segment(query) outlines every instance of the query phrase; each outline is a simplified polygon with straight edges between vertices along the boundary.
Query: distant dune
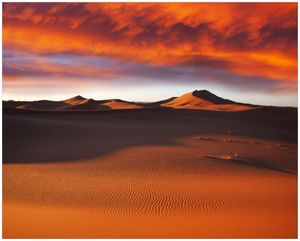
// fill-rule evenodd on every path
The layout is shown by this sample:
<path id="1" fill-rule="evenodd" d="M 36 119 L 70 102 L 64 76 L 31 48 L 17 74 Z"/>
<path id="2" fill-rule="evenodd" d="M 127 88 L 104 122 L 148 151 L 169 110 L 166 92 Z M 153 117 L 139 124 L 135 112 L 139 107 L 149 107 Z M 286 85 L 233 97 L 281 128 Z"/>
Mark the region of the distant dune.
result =
<path id="1" fill-rule="evenodd" d="M 149 103 L 145 103 L 131 102 L 119 99 L 97 100 L 85 98 L 79 95 L 63 101 L 54 101 L 44 100 L 28 102 L 28 101 L 23 102 L 13 101 L 4 101 L 4 108 L 14 108 L 31 110 L 46 111 L 88 111 L 126 109 L 157 108 L 161 108 L 165 107 L 179 109 L 188 109 L 222 111 L 239 111 L 250 110 L 259 107 L 254 105 L 239 103 L 219 97 L 206 90 L 201 90 L 199 91 L 195 90 L 195 91 L 185 94 L 179 97 L 172 97 L 165 100 Z"/>
<path id="2" fill-rule="evenodd" d="M 88 99 L 85 98 L 79 95 L 74 97 L 73 97 L 64 101 L 63 102 L 67 104 L 71 105 L 75 106 L 73 105 L 78 105 L 82 104 L 88 100 Z"/>
<path id="3" fill-rule="evenodd" d="M 161 105 L 163 106 L 175 108 L 186 109 L 201 109 L 208 110 L 229 111 L 236 111 L 249 110 L 254 108 L 254 106 L 249 106 L 251 105 L 237 103 L 233 101 L 224 99 L 217 96 L 206 90 L 202 90 L 200 91 L 194 91 L 183 95 L 170 101 L 163 104 Z"/>
<path id="4" fill-rule="evenodd" d="M 111 109 L 137 109 L 144 108 L 144 106 L 136 104 L 121 100 L 117 99 L 113 100 L 109 100 L 103 103 L 103 105 L 104 105 Z"/>
<path id="5" fill-rule="evenodd" d="M 89 111 L 122 109 L 135 109 L 144 108 L 144 106 L 118 99 L 114 99 L 104 100 L 97 101 L 92 99 L 88 99 L 78 95 L 69 99 L 62 101 L 51 101 L 47 100 L 33 101 L 32 102 L 28 101 L 4 101 L 4 108 L 12 108 L 28 110 L 41 111 Z"/>

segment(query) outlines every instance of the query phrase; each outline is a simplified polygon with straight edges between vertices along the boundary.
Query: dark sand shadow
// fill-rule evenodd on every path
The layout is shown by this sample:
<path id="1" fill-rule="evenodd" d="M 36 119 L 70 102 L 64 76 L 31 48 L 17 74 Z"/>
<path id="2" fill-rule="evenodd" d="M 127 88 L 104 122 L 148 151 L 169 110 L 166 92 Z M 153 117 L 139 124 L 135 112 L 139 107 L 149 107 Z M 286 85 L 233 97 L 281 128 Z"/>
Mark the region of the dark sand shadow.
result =
<path id="1" fill-rule="evenodd" d="M 82 112 L 74 111 L 61 112 L 57 111 L 37 111 L 5 109 L 3 117 L 3 163 L 38 163 L 82 160 L 107 154 L 123 148 L 150 145 L 175 145 L 178 138 L 193 135 L 203 136 L 211 134 L 219 134 L 224 135 L 228 134 L 228 130 L 236 135 L 258 138 L 289 143 L 297 143 L 297 111 L 293 108 L 264 108 L 240 112 L 201 111 L 197 110 L 184 110 L 164 108 L 150 108 L 150 109 L 87 111 Z"/>

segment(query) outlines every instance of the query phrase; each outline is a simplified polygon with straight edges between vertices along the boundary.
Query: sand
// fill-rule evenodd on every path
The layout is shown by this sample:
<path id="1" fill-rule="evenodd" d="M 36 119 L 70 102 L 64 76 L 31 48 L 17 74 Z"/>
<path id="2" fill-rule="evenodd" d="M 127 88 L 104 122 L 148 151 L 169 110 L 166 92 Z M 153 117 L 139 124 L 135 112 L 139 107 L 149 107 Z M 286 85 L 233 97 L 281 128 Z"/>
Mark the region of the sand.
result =
<path id="1" fill-rule="evenodd" d="M 257 108 L 257 106 L 246 104 L 239 103 L 219 97 L 206 90 L 196 91 L 191 92 L 170 100 L 161 104 L 161 106 L 179 109 L 194 109 L 203 110 L 224 111 L 242 111 Z"/>
<path id="2" fill-rule="evenodd" d="M 203 89 L 154 103 L 135 103 L 118 99 L 96 100 L 77 96 L 61 101 L 38 101 L 4 102 L 3 133 L 4 154 L 3 175 L 3 238 L 297 238 L 297 109 L 249 105 L 221 98 Z"/>
<path id="3" fill-rule="evenodd" d="M 4 143 L 3 186 L 3 238 L 297 238 L 297 110 L 293 108 L 271 108 L 267 107 L 246 111 L 231 112 L 175 109 L 134 109 L 124 110 L 72 112 L 5 109 L 3 123 Z"/>
<path id="4" fill-rule="evenodd" d="M 115 100 L 110 100 L 112 101 L 108 101 L 103 104 L 104 105 L 110 108 L 111 109 L 135 109 L 144 108 L 143 106 L 131 103 L 125 101 Z"/>
<path id="5" fill-rule="evenodd" d="M 97 100 L 85 98 L 79 95 L 62 101 L 52 101 L 48 100 L 32 101 L 5 101 L 3 105 L 6 110 L 8 108 L 38 111 L 91 111 L 116 110 L 133 109 L 156 108 L 190 109 L 199 110 L 224 111 L 228 111 L 232 112 L 250 110 L 252 109 L 261 108 L 262 106 L 241 103 L 222 98 L 206 90 L 196 90 L 178 97 L 173 97 L 163 100 L 155 102 L 132 102 L 119 99 L 115 99 Z"/>
<path id="6" fill-rule="evenodd" d="M 14 101 L 8 101 L 4 102 L 4 108 L 8 108 L 28 110 L 39 111 L 96 111 L 124 109 L 134 109 L 145 108 L 146 106 L 139 105 L 134 103 L 118 99 L 99 100 L 95 100 L 90 98 L 85 98 L 79 95 L 74 97 L 61 101 L 39 100 L 41 101 L 20 101 L 22 102 Z"/>

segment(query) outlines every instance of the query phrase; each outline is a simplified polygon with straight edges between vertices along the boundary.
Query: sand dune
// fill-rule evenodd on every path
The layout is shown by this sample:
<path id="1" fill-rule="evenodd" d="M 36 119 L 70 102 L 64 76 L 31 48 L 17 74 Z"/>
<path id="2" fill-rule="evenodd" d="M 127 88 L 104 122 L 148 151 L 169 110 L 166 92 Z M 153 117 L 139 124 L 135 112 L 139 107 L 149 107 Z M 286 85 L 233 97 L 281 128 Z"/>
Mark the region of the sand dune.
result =
<path id="1" fill-rule="evenodd" d="M 173 97 L 159 101 L 147 103 L 141 103 L 127 101 L 119 99 L 97 100 L 85 98 L 79 95 L 63 101 L 51 101 L 47 100 L 27 102 L 4 101 L 4 108 L 14 108 L 31 110 L 42 111 L 89 111 L 93 110 L 96 111 L 122 109 L 127 109 L 158 108 L 166 107 L 178 109 L 196 109 L 201 110 L 224 111 L 241 111 L 250 110 L 259 106 L 239 103 L 219 97 L 206 90 L 201 90 L 199 91 L 195 90 L 195 91 L 185 94 L 179 97 Z"/>
<path id="2" fill-rule="evenodd" d="M 76 96 L 72 98 L 64 101 L 64 102 L 73 105 L 70 107 L 64 108 L 64 110 L 68 109 L 69 110 L 94 110 L 123 109 L 128 109 L 143 108 L 143 106 L 135 104 L 125 101 L 118 99 L 113 99 L 98 101 L 96 101 L 92 99 L 87 99 L 80 96 Z"/>
<path id="3" fill-rule="evenodd" d="M 103 110 L 126 109 L 135 109 L 144 108 L 144 106 L 129 102 L 118 99 L 104 100 L 97 101 L 93 99 L 88 99 L 83 97 L 79 95 L 63 101 L 50 101 L 46 100 L 29 102 L 16 102 L 12 101 L 4 102 L 4 108 L 12 108 L 28 110 L 41 111 L 95 111 Z"/>
<path id="4" fill-rule="evenodd" d="M 103 104 L 111 109 L 137 109 L 144 108 L 144 106 L 129 102 L 117 99 L 112 99 L 114 100 L 109 100 L 104 102 Z"/>
<path id="5" fill-rule="evenodd" d="M 205 90 L 200 90 L 202 91 L 195 91 L 185 94 L 170 101 L 162 104 L 162 106 L 174 108 L 189 109 L 204 109 L 209 110 L 230 111 L 236 111 L 249 110 L 254 108 L 254 106 L 247 105 L 238 103 L 228 100 L 219 97 Z"/>
<path id="6" fill-rule="evenodd" d="M 75 105 L 85 103 L 83 102 L 87 101 L 87 99 L 79 95 L 77 96 L 75 96 L 71 98 L 64 100 L 63 102 L 71 105 Z"/>
<path id="7" fill-rule="evenodd" d="M 297 227 L 296 223 L 297 197 L 295 192 L 297 187 L 297 177 L 292 175 L 270 170 L 240 165 L 231 165 L 225 162 L 213 162 L 198 158 L 198 163 L 191 164 L 192 160 L 183 161 L 181 157 L 186 155 L 192 150 L 173 146 L 160 148 L 150 147 L 131 148 L 103 157 L 82 160 L 78 163 L 44 164 L 27 164 L 6 165 L 4 169 L 4 181 L 11 184 L 4 190 L 4 233 L 6 237 L 81 237 L 295 237 Z M 22 217 L 17 219 L 23 227 L 26 222 L 29 229 L 18 230 L 17 222 L 6 216 L 15 212 L 18 209 L 18 215 Z M 53 210 L 57 216 L 47 215 L 47 230 L 40 232 L 44 224 L 39 222 L 44 219 L 43 214 L 48 210 Z M 61 214 L 64 220 L 59 229 L 55 228 Z M 126 222 L 138 230 L 126 230 Z M 169 232 L 169 227 L 177 227 L 180 223 L 180 229 Z M 177 158 L 170 157 L 169 152 L 181 158 Z M 207 229 L 214 229 L 213 233 L 206 233 Z M 87 230 L 78 234 L 78 229 Z M 147 232 L 150 224 L 152 231 Z M 156 221 L 161 226 L 153 225 Z M 189 220 L 184 223 L 178 220 Z M 106 227 L 104 230 L 96 227 Z M 196 153 L 194 148 L 192 155 Z M 237 224 L 236 219 L 241 220 Z M 36 216 L 31 215 L 36 212 Z"/>
<path id="8" fill-rule="evenodd" d="M 69 105 L 63 102 L 57 101 L 59 102 L 53 101 L 41 100 L 43 101 L 37 101 L 31 102 L 24 104 L 22 104 L 15 107 L 18 109 L 25 109 L 42 111 L 45 110 L 52 110 L 61 109 L 68 106 Z"/>
<path id="9" fill-rule="evenodd" d="M 3 144 L 4 157 L 3 174 L 3 235 L 7 238 L 80 238 L 115 238 L 119 237 L 136 238 L 213 238 L 222 237 L 291 238 L 297 236 L 297 135 L 295 131 L 297 124 L 297 110 L 292 108 L 262 108 L 239 112 L 206 111 L 175 109 L 147 109 L 104 112 L 44 112 L 16 109 L 4 109 Z M 247 160 L 246 164 L 237 160 Z"/>
<path id="10" fill-rule="evenodd" d="M 84 111 L 95 110 L 105 110 L 110 109 L 104 105 L 103 105 L 97 101 L 96 101 L 92 99 L 86 99 L 72 100 L 73 98 L 70 99 L 65 101 L 65 102 L 71 104 L 59 110 L 69 110 L 73 111 L 76 110 L 80 111 L 80 110 Z"/>

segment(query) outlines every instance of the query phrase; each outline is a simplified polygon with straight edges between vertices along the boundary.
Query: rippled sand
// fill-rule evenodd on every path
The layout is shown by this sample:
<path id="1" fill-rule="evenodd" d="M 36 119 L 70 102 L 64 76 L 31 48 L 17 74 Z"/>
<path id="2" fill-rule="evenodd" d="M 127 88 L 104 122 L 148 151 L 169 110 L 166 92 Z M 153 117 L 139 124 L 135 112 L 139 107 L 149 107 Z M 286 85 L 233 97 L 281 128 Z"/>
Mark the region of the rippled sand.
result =
<path id="1" fill-rule="evenodd" d="M 165 143 L 124 146 L 95 156 L 71 161 L 17 162 L 17 155 L 13 155 L 15 163 L 4 163 L 3 168 L 3 237 L 8 238 L 163 238 L 237 238 L 293 238 L 297 237 L 297 175 L 292 172 L 294 166 L 282 164 L 283 160 L 295 160 L 297 144 L 254 137 L 245 137 L 231 133 L 218 134 L 186 135 L 174 138 L 172 143 Z M 45 136 L 42 126 L 48 126 L 50 122 L 55 128 L 68 122 L 56 122 L 38 117 L 34 120 L 39 122 L 40 126 L 38 134 L 33 132 L 37 149 Z M 69 135 L 67 148 L 81 149 L 75 143 L 85 144 Z M 107 136 L 106 142 L 116 142 L 125 141 L 115 131 L 111 139 Z M 77 128 L 94 128 L 97 122 L 90 126 L 71 120 Z M 54 145 L 49 145 L 50 136 L 43 145 L 51 156 L 51 149 Z M 26 117 L 25 122 L 37 126 L 36 122 Z M 163 135 L 163 127 L 155 138 Z M 105 146 L 105 141 L 99 137 L 100 144 Z M 104 136 L 104 127 L 99 126 Z M 63 150 L 56 147 L 52 151 Z M 65 129 L 70 128 L 71 125 L 65 125 Z M 88 134 L 96 141 L 95 136 Z M 275 167 L 283 167 L 280 171 Z M 32 146 L 33 140 L 27 145 Z M 138 131 L 134 135 L 141 135 Z"/>

